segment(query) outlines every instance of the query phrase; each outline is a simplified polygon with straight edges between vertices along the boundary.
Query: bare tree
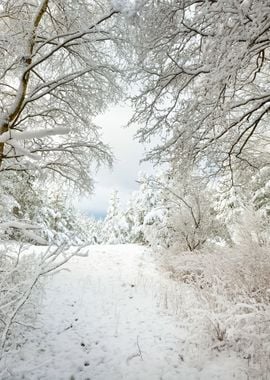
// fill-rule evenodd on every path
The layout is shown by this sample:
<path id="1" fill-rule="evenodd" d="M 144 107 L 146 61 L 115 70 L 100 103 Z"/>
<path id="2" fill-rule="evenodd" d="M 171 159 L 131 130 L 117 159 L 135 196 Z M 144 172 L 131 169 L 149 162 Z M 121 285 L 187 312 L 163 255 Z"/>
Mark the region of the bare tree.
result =
<path id="1" fill-rule="evenodd" d="M 259 161 L 269 162 L 269 154 L 266 147 L 269 143 L 269 121 L 270 99 L 269 85 L 270 39 L 270 5 L 269 1 L 249 0 L 236 1 L 232 0 L 172 0 L 147 0 L 137 16 L 137 31 L 135 43 L 139 59 L 139 68 L 134 68 L 134 78 L 142 85 L 142 89 L 135 98 L 136 111 L 133 120 L 144 124 L 138 135 L 142 141 L 147 141 L 155 135 L 162 135 L 162 143 L 151 150 L 148 157 L 159 162 L 175 160 L 179 165 L 186 159 L 199 162 L 201 167 L 208 166 L 208 173 L 221 173 L 242 166 L 256 169 Z"/>
<path id="2" fill-rule="evenodd" d="M 33 174 L 42 169 L 71 181 L 83 189 L 90 189 L 92 184 L 89 168 L 91 162 L 95 160 L 98 164 L 111 161 L 110 149 L 101 142 L 98 128 L 93 124 L 93 117 L 104 109 L 108 102 L 113 102 L 119 95 L 118 77 L 120 65 L 115 53 L 119 39 L 117 32 L 116 19 L 118 11 L 113 10 L 107 0 L 73 2 L 68 0 L 3 0 L 0 5 L 0 159 L 0 171 L 14 170 L 32 171 Z"/>

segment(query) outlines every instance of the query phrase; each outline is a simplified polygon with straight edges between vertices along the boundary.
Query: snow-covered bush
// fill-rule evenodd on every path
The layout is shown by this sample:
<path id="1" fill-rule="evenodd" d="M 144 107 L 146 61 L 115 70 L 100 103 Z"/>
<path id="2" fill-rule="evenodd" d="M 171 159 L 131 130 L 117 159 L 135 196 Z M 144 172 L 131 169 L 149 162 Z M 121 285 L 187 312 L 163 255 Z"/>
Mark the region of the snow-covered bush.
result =
<path id="1" fill-rule="evenodd" d="M 170 230 L 175 228 L 168 225 L 167 220 L 168 215 L 168 211 L 163 207 L 159 206 L 159 207 L 154 208 L 149 212 L 145 216 L 143 224 L 143 230 L 145 241 L 153 247 L 162 247 L 166 249 L 170 247 L 172 242 L 171 236 L 173 231 Z"/>
<path id="2" fill-rule="evenodd" d="M 125 209 L 121 207 L 117 190 L 112 192 L 106 217 L 102 223 L 101 242 L 103 243 L 118 244 L 129 243 L 148 244 L 148 240 L 145 233 L 145 221 L 150 219 L 150 214 L 153 214 L 154 210 L 158 203 L 158 193 L 148 185 L 148 180 L 146 176 L 141 175 L 139 180 L 140 184 L 139 190 L 132 193 Z"/>
<path id="3" fill-rule="evenodd" d="M 149 177 L 147 185 L 159 194 L 155 209 L 152 209 L 144 221 L 145 229 L 144 229 L 146 240 L 153 246 L 159 246 L 165 249 L 176 249 L 179 251 L 192 251 L 202 249 L 206 244 L 210 244 L 219 239 L 221 234 L 221 225 L 218 221 L 213 205 L 213 199 L 203 179 L 190 173 L 186 173 L 186 177 L 181 176 L 168 172 L 158 176 Z"/>
<path id="4" fill-rule="evenodd" d="M 253 202 L 255 210 L 260 210 L 264 218 L 270 218 L 270 165 L 264 165 L 252 178 L 251 185 L 252 183 L 252 188 L 254 192 L 252 199 L 252 204 Z"/>
<path id="5" fill-rule="evenodd" d="M 1 272 L 0 287 L 0 294 L 1 304 L 0 308 L 1 354 L 1 358 L 5 351 L 15 348 L 18 344 L 18 339 L 13 336 L 19 333 L 17 327 L 31 325 L 36 309 L 39 304 L 38 288 L 37 284 L 39 276 L 38 271 L 38 260 L 32 255 L 26 255 L 23 246 L 16 248 L 14 246 L 1 244 L 0 253 L 0 268 Z"/>
<path id="6" fill-rule="evenodd" d="M 148 244 L 149 240 L 147 236 L 147 226 L 151 225 L 156 222 L 160 217 L 162 212 L 158 206 L 159 200 L 160 192 L 155 190 L 149 185 L 147 175 L 141 174 L 138 181 L 140 184 L 139 189 L 133 193 L 128 203 L 128 205 L 125 211 L 125 217 L 128 223 L 129 227 L 129 240 L 131 243 Z"/>
<path id="7" fill-rule="evenodd" d="M 243 358 L 249 360 L 249 373 L 251 379 L 264 378 L 262 374 L 269 373 L 270 369 L 269 351 L 270 341 L 270 327 L 269 323 L 270 301 L 270 289 L 269 285 L 270 271 L 270 246 L 269 242 L 257 239 L 256 231 L 258 220 L 250 219 L 248 223 L 239 225 L 239 240 L 231 247 L 221 247 L 215 251 L 201 253 L 179 252 L 167 251 L 166 255 L 161 256 L 162 264 L 169 276 L 182 286 L 188 286 L 197 301 L 194 301 L 198 313 L 192 314 L 192 308 L 189 317 L 192 321 L 192 325 L 198 327 L 198 331 L 205 331 L 205 344 L 207 348 L 222 350 L 226 348 L 234 351 Z"/>
<path id="8" fill-rule="evenodd" d="M 75 255 L 80 255 L 80 250 L 69 249 L 68 246 L 39 248 L 38 253 L 34 246 L 10 243 L 1 243 L 0 248 L 0 334 L 0 362 L 4 365 L 4 360 L 1 361 L 11 350 L 17 350 L 24 341 L 24 330 L 33 326 L 36 312 L 40 306 L 41 294 L 41 281 L 48 274 L 53 272 L 66 263 L 69 259 Z M 2 367 L 0 364 L 0 375 L 4 376 Z"/>
<path id="9" fill-rule="evenodd" d="M 120 204 L 119 196 L 117 191 L 113 191 L 110 198 L 108 210 L 102 228 L 103 235 L 101 240 L 105 243 L 112 244 L 118 244 L 125 243 L 127 239 L 128 226 L 125 220 Z"/>
<path id="10" fill-rule="evenodd" d="M 44 181 L 36 180 L 25 173 L 17 173 L 15 182 L 15 177 L 7 173 L 1 173 L 1 179 L 0 188 L 1 192 L 0 207 L 1 214 L 0 219 L 0 225 L 7 224 L 7 219 L 9 225 L 4 229 L 0 229 L 0 236 L 4 239 L 9 239 L 40 244 L 61 244 L 71 241 L 75 244 L 81 244 L 85 242 L 92 242 L 92 237 L 91 232 L 95 223 L 88 218 L 80 214 L 70 203 L 69 197 L 53 183 L 49 183 L 51 189 L 46 189 Z"/>
<path id="11" fill-rule="evenodd" d="M 269 239 L 270 217 L 270 166 L 263 165 L 259 170 L 250 170 L 244 172 L 240 170 L 234 173 L 234 176 L 241 185 L 236 186 L 232 186 L 228 177 L 223 178 L 224 182 L 220 183 L 216 188 L 216 194 L 214 205 L 218 219 L 226 227 L 227 235 L 227 242 L 231 243 L 240 241 L 245 245 L 245 241 L 250 241 L 250 237 L 264 244 Z"/>
<path id="12" fill-rule="evenodd" d="M 139 189 L 133 193 L 125 210 L 121 208 L 119 198 L 117 192 L 113 192 L 111 197 L 107 215 L 103 223 L 103 233 L 102 242 L 113 243 L 136 243 L 145 244 L 166 249 L 173 249 L 194 251 L 221 239 L 224 239 L 226 227 L 219 222 L 214 207 L 213 199 L 203 180 L 197 176 L 188 176 L 184 179 L 168 172 L 164 172 L 154 176 L 141 176 Z"/>
<path id="13" fill-rule="evenodd" d="M 243 250 L 248 250 L 253 246 L 255 251 L 259 247 L 266 247 L 270 248 L 270 217 L 264 215 L 264 213 L 254 209 L 254 207 L 247 207 L 242 211 L 242 213 L 238 219 L 234 224 L 234 233 L 232 234 L 234 243 L 239 246 Z"/>

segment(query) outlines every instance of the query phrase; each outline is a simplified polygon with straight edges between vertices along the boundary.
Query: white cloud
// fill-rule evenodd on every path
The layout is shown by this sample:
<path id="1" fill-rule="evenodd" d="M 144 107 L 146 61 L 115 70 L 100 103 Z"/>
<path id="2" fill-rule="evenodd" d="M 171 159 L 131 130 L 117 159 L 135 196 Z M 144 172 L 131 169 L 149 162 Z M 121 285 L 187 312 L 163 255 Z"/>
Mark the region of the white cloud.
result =
<path id="1" fill-rule="evenodd" d="M 139 187 L 136 182 L 139 171 L 147 172 L 151 172 L 151 165 L 147 163 L 139 164 L 144 155 L 144 146 L 132 138 L 136 132 L 136 127 L 124 128 L 128 121 L 131 115 L 131 109 L 127 106 L 116 106 L 96 118 L 95 122 L 102 127 L 103 133 L 103 141 L 111 146 L 115 157 L 115 161 L 112 169 L 105 168 L 100 170 L 95 180 L 96 181 L 95 192 L 91 198 L 84 198 L 79 201 L 79 208 L 83 211 L 98 216 L 105 214 L 108 206 L 108 201 L 112 190 L 117 189 L 123 206 L 127 201 L 131 193 Z"/>

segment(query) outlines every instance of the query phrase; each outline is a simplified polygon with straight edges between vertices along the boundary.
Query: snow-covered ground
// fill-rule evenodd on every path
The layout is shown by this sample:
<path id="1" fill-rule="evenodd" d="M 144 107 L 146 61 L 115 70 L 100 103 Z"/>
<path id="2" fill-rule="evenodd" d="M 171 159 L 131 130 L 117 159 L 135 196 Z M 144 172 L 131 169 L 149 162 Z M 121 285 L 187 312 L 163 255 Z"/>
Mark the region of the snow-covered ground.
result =
<path id="1" fill-rule="evenodd" d="M 86 248 L 89 257 L 75 257 L 64 267 L 70 270 L 63 270 L 52 277 L 46 284 L 43 306 L 35 323 L 36 328 L 28 331 L 26 337 L 26 342 L 18 352 L 7 356 L 5 365 L 9 368 L 2 380 L 121 380 L 176 380 L 247 379 L 246 362 L 237 358 L 234 354 L 227 351 L 220 352 L 213 350 L 204 351 L 204 333 L 200 334 L 189 318 L 190 313 L 200 313 L 191 287 L 180 286 L 171 280 L 156 266 L 154 258 L 149 249 L 134 245 L 116 245 L 114 246 L 91 246 Z"/>

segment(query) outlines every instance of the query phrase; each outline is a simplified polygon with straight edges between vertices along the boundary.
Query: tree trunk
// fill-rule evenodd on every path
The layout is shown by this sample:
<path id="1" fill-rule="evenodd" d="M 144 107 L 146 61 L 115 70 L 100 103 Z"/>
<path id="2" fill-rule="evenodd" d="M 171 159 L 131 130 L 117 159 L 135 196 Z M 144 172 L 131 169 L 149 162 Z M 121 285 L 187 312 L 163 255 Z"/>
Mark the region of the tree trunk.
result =
<path id="1" fill-rule="evenodd" d="M 33 19 L 32 28 L 31 32 L 29 32 L 30 37 L 27 44 L 27 48 L 25 50 L 24 58 L 26 66 L 24 72 L 21 77 L 20 82 L 14 102 L 11 106 L 7 111 L 7 115 L 0 125 L 0 136 L 4 133 L 13 128 L 12 122 L 17 119 L 20 114 L 22 110 L 22 106 L 25 99 L 29 80 L 30 74 L 29 66 L 32 64 L 32 60 L 33 50 L 35 45 L 36 31 L 43 16 L 48 6 L 49 0 L 42 0 L 40 5 Z M 5 142 L 0 142 L 0 170 L 2 165 L 4 157 L 4 152 Z"/>

